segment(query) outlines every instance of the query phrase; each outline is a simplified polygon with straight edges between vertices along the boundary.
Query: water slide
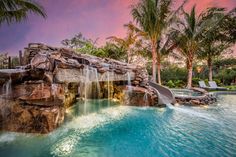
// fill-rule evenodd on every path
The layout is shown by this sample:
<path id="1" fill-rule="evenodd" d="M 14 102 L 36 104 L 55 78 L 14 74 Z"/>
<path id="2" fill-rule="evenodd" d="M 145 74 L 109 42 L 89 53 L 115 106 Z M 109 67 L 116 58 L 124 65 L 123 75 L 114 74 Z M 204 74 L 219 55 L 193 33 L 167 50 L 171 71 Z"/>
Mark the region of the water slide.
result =
<path id="1" fill-rule="evenodd" d="M 174 95 L 173 94 L 170 89 L 169 89 L 166 87 L 160 85 L 156 83 L 149 81 L 149 85 L 155 89 L 158 94 L 158 103 L 161 104 L 174 104 L 176 102 L 175 99 Z"/>

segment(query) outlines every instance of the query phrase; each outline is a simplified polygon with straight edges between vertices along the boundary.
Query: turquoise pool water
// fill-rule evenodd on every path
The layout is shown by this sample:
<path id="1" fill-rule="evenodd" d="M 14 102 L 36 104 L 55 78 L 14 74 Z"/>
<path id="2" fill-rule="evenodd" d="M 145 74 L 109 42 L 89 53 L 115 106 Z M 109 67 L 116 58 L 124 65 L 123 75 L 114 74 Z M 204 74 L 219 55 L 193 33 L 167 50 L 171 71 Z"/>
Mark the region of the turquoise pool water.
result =
<path id="1" fill-rule="evenodd" d="M 182 106 L 176 107 L 169 106 L 169 107 L 160 109 L 156 108 L 142 108 L 126 106 L 119 106 L 114 103 L 105 101 L 93 101 L 87 103 L 86 108 L 82 105 L 78 105 L 67 111 L 67 122 L 61 127 L 48 135 L 35 135 L 4 132 L 0 134 L 0 157 L 40 157 L 59 156 L 82 157 L 174 157 L 232 157 L 236 156 L 236 95 L 225 95 L 220 97 L 219 101 L 214 105 L 207 108 L 193 107 L 186 107 Z"/>

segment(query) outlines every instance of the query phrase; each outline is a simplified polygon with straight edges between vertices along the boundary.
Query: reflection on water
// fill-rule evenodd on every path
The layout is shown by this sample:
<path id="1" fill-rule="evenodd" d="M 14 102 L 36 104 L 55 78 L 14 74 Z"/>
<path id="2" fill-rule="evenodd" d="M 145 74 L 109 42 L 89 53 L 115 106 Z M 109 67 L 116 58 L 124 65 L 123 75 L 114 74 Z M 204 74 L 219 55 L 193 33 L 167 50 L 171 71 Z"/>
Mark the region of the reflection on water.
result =
<path id="1" fill-rule="evenodd" d="M 236 108 L 236 96 L 232 95 L 226 95 L 220 97 L 219 101 L 215 104 L 207 108 L 178 106 L 178 107 L 169 106 L 169 108 L 154 108 L 146 107 L 142 108 L 127 106 L 120 106 L 112 102 L 110 108 L 106 100 L 94 101 L 88 101 L 86 108 L 87 113 L 84 113 L 84 103 L 78 103 L 67 111 L 66 123 L 61 127 L 55 131 L 47 135 L 20 134 L 16 133 L 2 133 L 0 136 L 0 156 L 13 157 L 17 156 L 28 157 L 68 156 L 73 157 L 80 157 L 84 156 L 89 157 L 118 157 L 122 156 L 139 157 L 148 157 L 165 156 L 169 157 L 184 156 L 194 156 L 198 157 L 207 156 L 207 157 L 236 156 L 236 116 L 235 112 Z"/>
<path id="2" fill-rule="evenodd" d="M 69 122 L 72 118 L 83 115 L 88 114 L 99 111 L 102 109 L 109 107 L 109 105 L 111 106 L 118 105 L 115 102 L 106 100 L 107 99 L 102 99 L 100 100 L 87 100 L 81 101 L 83 100 L 78 101 L 75 105 L 67 109 L 66 112 L 67 113 L 66 116 L 67 122 L 69 119 Z M 84 102 L 85 101 L 87 102 Z"/>
<path id="3" fill-rule="evenodd" d="M 83 114 L 79 116 L 74 118 L 71 122 L 69 122 L 63 126 L 62 130 L 70 128 L 69 129 L 73 130 L 69 135 L 64 138 L 63 138 L 56 143 L 56 144 L 52 146 L 51 150 L 51 154 L 55 156 L 63 156 L 71 154 L 74 150 L 74 147 L 81 141 L 81 137 L 85 136 L 91 132 L 92 131 L 105 125 L 112 123 L 121 119 L 129 113 L 130 109 L 126 106 L 116 106 L 114 105 L 113 107 L 109 107 L 109 108 L 102 106 L 102 109 L 98 110 L 98 112 L 92 112 L 94 110 L 90 110 L 91 112 L 90 114 Z M 94 105 L 89 104 L 92 106 Z M 61 132 L 61 129 L 60 131 L 57 132 Z"/>

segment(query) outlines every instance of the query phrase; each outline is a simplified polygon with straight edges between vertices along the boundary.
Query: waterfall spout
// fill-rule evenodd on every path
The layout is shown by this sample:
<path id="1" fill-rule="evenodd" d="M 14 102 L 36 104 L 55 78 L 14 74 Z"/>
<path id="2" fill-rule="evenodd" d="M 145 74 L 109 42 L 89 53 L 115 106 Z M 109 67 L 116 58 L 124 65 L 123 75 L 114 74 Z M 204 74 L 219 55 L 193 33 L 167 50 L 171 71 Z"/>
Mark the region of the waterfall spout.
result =
<path id="1" fill-rule="evenodd" d="M 5 96 L 8 98 L 9 98 L 12 92 L 12 81 L 11 76 L 8 81 L 3 85 L 3 90 L 2 88 L 3 92 L 4 94 L 5 92 Z"/>
<path id="2" fill-rule="evenodd" d="M 108 99 L 112 99 L 113 97 L 112 92 L 113 94 L 113 81 L 112 81 L 114 77 L 114 71 L 110 71 L 112 72 L 107 72 L 107 90 L 108 94 L 107 92 L 108 96 Z"/>
<path id="3" fill-rule="evenodd" d="M 84 81 L 81 87 L 80 88 L 81 92 L 80 90 L 81 96 L 83 96 L 85 100 L 93 98 L 99 98 L 100 96 L 100 86 L 98 73 L 96 68 L 92 68 L 92 67 L 87 66 L 83 69 L 83 73 L 85 77 L 84 80 Z"/>
<path id="4" fill-rule="evenodd" d="M 131 81 L 131 77 L 130 72 L 127 72 L 128 86 L 128 92 L 132 92 L 132 88 L 131 85 L 132 87 Z"/>
<path id="5" fill-rule="evenodd" d="M 146 89 L 145 92 L 143 99 L 145 107 L 146 106 L 148 106 L 148 94 Z"/>
<path id="6" fill-rule="evenodd" d="M 51 93 L 53 96 L 55 100 L 57 92 L 58 87 L 56 83 L 55 85 L 54 82 L 51 86 Z"/>

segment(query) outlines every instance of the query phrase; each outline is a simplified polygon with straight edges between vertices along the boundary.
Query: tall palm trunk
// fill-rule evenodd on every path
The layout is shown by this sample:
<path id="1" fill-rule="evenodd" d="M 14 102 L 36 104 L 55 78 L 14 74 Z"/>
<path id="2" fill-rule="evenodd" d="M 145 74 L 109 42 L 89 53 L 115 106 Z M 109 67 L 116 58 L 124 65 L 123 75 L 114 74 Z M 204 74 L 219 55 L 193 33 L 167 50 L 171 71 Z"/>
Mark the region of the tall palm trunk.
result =
<path id="1" fill-rule="evenodd" d="M 193 59 L 189 58 L 187 62 L 188 77 L 187 80 L 187 87 L 186 88 L 190 89 L 192 86 L 192 82 L 193 68 Z"/>
<path id="2" fill-rule="evenodd" d="M 157 61 L 157 57 L 156 46 L 155 42 L 152 42 L 152 81 L 155 82 L 156 82 L 156 67 L 157 63 L 156 65 Z"/>
<path id="3" fill-rule="evenodd" d="M 158 84 L 162 85 L 161 84 L 161 58 L 160 53 L 157 53 L 157 70 L 158 80 Z"/>
<path id="4" fill-rule="evenodd" d="M 209 81 L 212 81 L 213 79 L 213 72 L 212 59 L 209 57 L 207 61 L 209 72 Z"/>

